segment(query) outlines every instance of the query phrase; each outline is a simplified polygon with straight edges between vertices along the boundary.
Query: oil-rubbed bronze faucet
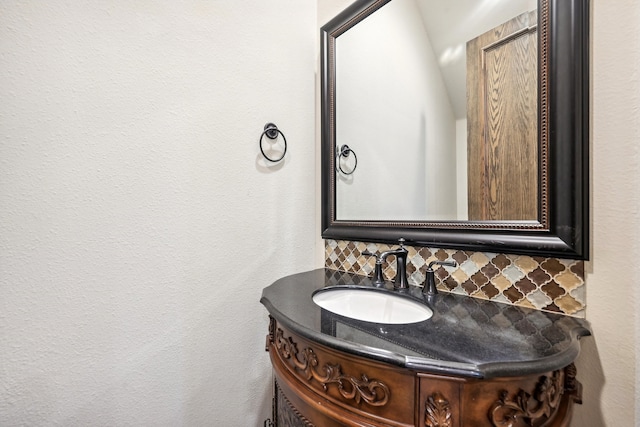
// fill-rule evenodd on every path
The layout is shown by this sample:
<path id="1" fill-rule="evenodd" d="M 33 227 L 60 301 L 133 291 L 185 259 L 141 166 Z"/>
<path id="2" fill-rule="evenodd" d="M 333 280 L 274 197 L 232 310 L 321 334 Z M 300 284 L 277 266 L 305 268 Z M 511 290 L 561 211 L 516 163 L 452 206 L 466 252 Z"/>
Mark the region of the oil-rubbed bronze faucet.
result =
<path id="1" fill-rule="evenodd" d="M 399 242 L 400 247 L 398 249 L 386 251 L 380 254 L 380 259 L 383 263 L 389 255 L 394 255 L 396 258 L 396 275 L 394 279 L 394 289 L 401 290 L 408 289 L 408 282 L 406 274 L 406 267 L 408 251 L 404 246 L 405 239 L 401 238 L 400 237 Z"/>
<path id="2" fill-rule="evenodd" d="M 408 251 L 404 246 L 405 240 L 401 237 L 398 241 L 400 246 L 398 249 L 386 251 L 378 255 L 365 250 L 362 255 L 373 256 L 376 258 L 375 267 L 372 280 L 374 285 L 379 285 L 384 283 L 382 269 L 382 265 L 388 256 L 392 255 L 396 256 L 396 275 L 393 280 L 394 284 L 394 289 L 399 290 L 408 289 L 408 282 L 406 274 L 406 267 Z"/>
<path id="3" fill-rule="evenodd" d="M 422 292 L 428 296 L 433 296 L 437 294 L 437 289 L 435 283 L 435 276 L 434 271 L 431 267 L 435 264 L 446 266 L 454 267 L 457 265 L 455 261 L 433 261 L 428 264 L 426 271 L 425 281 Z"/>

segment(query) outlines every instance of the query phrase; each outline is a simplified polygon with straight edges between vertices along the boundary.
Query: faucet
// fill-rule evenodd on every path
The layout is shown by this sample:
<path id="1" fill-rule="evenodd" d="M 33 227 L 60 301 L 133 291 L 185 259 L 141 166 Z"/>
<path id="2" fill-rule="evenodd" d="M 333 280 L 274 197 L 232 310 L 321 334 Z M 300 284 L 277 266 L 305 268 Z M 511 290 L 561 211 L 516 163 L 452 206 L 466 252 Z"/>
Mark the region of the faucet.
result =
<path id="1" fill-rule="evenodd" d="M 396 271 L 396 275 L 394 279 L 394 289 L 399 290 L 404 289 L 408 289 L 408 281 L 406 275 L 406 265 L 408 252 L 404 245 L 405 240 L 400 237 L 399 242 L 400 247 L 398 249 L 386 251 L 378 255 L 365 250 L 362 254 L 369 256 L 374 256 L 376 260 L 372 280 L 374 285 L 379 285 L 384 284 L 384 281 L 382 269 L 382 265 L 386 260 L 387 257 L 395 254 L 397 263 Z"/>
<path id="2" fill-rule="evenodd" d="M 435 296 L 438 292 L 435 283 L 435 277 L 434 270 L 431 268 L 434 264 L 453 267 L 457 265 L 455 261 L 433 261 L 428 264 L 426 271 L 426 276 L 425 281 L 422 292 L 428 296 Z"/>
<path id="3" fill-rule="evenodd" d="M 408 289 L 408 282 L 406 274 L 406 267 L 408 251 L 404 246 L 405 239 L 401 238 L 398 241 L 400 246 L 398 249 L 386 251 L 380 254 L 379 258 L 383 263 L 389 255 L 395 255 L 397 267 L 396 268 L 396 275 L 394 279 L 394 289 L 399 290 L 403 290 Z"/>

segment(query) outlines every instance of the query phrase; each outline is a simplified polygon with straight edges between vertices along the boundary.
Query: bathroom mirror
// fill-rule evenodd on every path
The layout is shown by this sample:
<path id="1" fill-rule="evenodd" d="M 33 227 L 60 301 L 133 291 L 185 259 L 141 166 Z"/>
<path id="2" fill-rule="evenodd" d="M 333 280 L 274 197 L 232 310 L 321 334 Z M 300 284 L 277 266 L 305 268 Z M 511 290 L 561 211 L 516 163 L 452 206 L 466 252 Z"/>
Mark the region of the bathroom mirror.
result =
<path id="1" fill-rule="evenodd" d="M 322 237 L 326 238 L 391 243 L 403 238 L 413 245 L 582 259 L 588 258 L 588 0 L 358 0 L 321 28 Z"/>

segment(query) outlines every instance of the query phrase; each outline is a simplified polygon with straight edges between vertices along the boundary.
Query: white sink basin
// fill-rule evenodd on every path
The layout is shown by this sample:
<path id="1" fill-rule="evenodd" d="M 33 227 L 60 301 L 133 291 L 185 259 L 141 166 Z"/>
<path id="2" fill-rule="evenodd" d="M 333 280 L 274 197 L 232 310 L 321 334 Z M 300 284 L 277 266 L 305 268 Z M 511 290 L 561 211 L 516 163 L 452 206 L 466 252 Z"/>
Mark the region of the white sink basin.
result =
<path id="1" fill-rule="evenodd" d="M 420 303 L 398 295 L 383 291 L 364 289 L 338 288 L 316 291 L 312 298 L 317 305 L 333 313 L 354 319 L 371 322 L 386 324 L 405 324 L 425 321 L 434 314 L 428 307 Z"/>

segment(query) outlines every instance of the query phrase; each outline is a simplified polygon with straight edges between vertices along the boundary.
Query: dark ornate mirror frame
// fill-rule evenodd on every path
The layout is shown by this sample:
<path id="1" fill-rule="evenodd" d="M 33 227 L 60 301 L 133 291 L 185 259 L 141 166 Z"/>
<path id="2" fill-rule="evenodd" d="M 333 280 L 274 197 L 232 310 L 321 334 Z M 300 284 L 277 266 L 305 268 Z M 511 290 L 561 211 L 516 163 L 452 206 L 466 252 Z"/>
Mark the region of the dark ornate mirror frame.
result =
<path id="1" fill-rule="evenodd" d="M 540 146 L 539 171 L 539 221 L 434 221 L 416 222 L 382 221 L 345 221 L 336 219 L 335 164 L 336 130 L 335 120 L 336 84 L 335 52 L 336 38 L 391 0 L 358 0 L 321 28 L 321 101 L 322 237 L 326 239 L 352 240 L 393 244 L 403 237 L 410 245 L 576 259 L 588 259 L 589 241 L 589 195 L 589 137 L 588 133 L 589 81 L 589 0 L 539 0 L 538 11 L 539 33 L 539 139 Z"/>

